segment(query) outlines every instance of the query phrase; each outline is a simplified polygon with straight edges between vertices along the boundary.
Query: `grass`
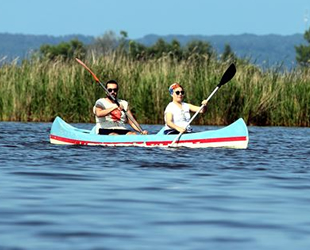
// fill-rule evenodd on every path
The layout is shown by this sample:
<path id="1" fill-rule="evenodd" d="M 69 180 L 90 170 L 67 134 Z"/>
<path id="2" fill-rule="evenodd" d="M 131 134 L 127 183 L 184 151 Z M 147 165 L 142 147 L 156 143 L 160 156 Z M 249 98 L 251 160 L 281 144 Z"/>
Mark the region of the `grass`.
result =
<path id="1" fill-rule="evenodd" d="M 0 121 L 52 121 L 57 115 L 69 122 L 94 122 L 92 107 L 97 99 L 106 96 L 104 92 L 95 82 L 91 75 L 80 65 L 74 61 L 65 63 L 60 61 L 49 62 L 33 58 L 18 64 L 14 62 L 2 65 L 0 69 Z M 234 78 L 222 87 L 210 100 L 207 113 L 199 116 L 195 119 L 194 124 L 226 125 L 241 117 L 250 125 L 293 126 L 310 126 L 310 70 L 299 68 L 289 72 L 274 68 L 264 72 L 259 68 L 244 61 L 236 62 L 237 72 Z M 167 89 L 174 82 L 180 82 L 186 90 L 186 101 L 199 106 L 202 100 L 207 98 L 219 82 L 222 75 L 229 66 L 229 62 L 219 62 L 215 60 L 197 60 L 193 58 L 181 61 L 174 60 L 169 57 L 163 57 L 157 60 L 139 61 L 133 61 L 125 57 L 113 55 L 99 58 L 91 58 L 84 61 L 103 82 L 112 79 L 118 80 L 120 87 L 119 97 L 129 101 L 131 109 L 140 123 L 151 124 L 163 124 L 163 115 L 165 107 L 172 100 Z"/>

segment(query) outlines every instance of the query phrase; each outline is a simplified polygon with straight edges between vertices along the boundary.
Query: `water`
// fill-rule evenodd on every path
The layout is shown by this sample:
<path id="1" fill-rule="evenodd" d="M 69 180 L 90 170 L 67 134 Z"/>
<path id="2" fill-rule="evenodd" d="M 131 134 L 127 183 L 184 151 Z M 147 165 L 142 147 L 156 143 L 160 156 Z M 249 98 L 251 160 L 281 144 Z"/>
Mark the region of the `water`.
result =
<path id="1" fill-rule="evenodd" d="M 63 146 L 50 144 L 48 139 L 51 123 L 11 123 L 1 122 L 0 129 L 0 250 L 83 249 L 144 249 L 271 249 L 310 249 L 310 128 L 249 127 L 250 137 L 249 148 L 245 150 L 227 149 L 173 149 L 121 147 L 116 148 L 81 146 Z M 160 126 L 143 126 L 151 132 L 159 130 Z M 81 128 L 90 128 L 90 124 L 76 124 Z M 194 127 L 198 130 L 212 129 L 215 127 Z"/>

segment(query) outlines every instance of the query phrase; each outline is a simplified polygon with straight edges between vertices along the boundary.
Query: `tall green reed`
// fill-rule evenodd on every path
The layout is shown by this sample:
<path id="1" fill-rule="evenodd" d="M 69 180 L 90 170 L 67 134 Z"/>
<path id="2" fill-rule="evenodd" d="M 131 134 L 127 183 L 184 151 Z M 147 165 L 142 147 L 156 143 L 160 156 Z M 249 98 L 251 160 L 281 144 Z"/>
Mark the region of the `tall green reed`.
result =
<path id="1" fill-rule="evenodd" d="M 56 116 L 60 116 L 69 122 L 94 122 L 92 107 L 97 99 L 106 96 L 104 92 L 95 82 L 91 75 L 75 61 L 70 62 L 41 60 L 33 58 L 18 64 L 14 62 L 10 64 L 5 64 L 0 67 L 0 119 L 4 121 L 52 121 Z M 157 124 L 163 124 L 165 106 L 172 100 L 167 89 L 171 83 L 178 82 L 183 86 L 186 92 L 185 101 L 200 106 L 201 101 L 207 98 L 219 82 L 230 62 L 220 62 L 215 59 L 194 55 L 186 60 L 177 60 L 168 55 L 157 59 L 142 61 L 135 61 L 114 53 L 103 57 L 89 57 L 85 62 L 103 82 L 113 78 L 119 82 L 119 98 L 128 100 L 132 111 L 140 123 Z M 310 126 L 310 71 L 306 69 L 296 69 L 290 72 L 274 68 L 264 72 L 259 68 L 239 59 L 236 63 L 237 72 L 234 78 L 226 84 L 213 96 L 208 105 L 208 111 L 203 115 L 199 115 L 193 124 L 203 124 L 226 125 L 241 117 L 250 125 Z"/>

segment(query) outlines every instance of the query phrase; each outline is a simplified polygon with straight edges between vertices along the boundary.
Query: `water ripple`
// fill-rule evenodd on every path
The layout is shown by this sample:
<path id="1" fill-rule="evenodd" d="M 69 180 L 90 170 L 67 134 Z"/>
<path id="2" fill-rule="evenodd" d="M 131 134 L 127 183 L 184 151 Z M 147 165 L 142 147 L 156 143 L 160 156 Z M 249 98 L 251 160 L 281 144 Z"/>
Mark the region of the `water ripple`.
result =
<path id="1" fill-rule="evenodd" d="M 249 149 L 243 150 L 208 148 L 204 149 L 174 149 L 119 147 L 96 147 L 51 145 L 48 140 L 48 136 L 51 123 L 0 123 L 0 250 L 56 250 L 134 249 L 138 250 L 151 249 L 225 249 L 308 249 L 310 245 L 309 193 L 310 185 L 310 128 L 249 127 L 250 135 Z M 157 131 L 161 126 L 145 126 L 150 131 Z M 93 124 L 76 124 L 82 128 L 90 128 Z M 200 131 L 211 127 L 199 127 Z"/>

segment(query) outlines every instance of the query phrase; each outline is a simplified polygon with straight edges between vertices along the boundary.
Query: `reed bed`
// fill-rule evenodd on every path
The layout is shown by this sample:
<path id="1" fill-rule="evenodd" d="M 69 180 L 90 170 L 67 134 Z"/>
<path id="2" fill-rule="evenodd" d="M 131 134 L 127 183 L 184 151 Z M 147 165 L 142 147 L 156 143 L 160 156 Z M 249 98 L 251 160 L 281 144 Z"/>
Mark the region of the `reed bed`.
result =
<path id="1" fill-rule="evenodd" d="M 94 122 L 92 107 L 97 99 L 106 96 L 104 92 L 95 82 L 91 75 L 77 62 L 47 61 L 34 58 L 18 64 L 14 62 L 2 65 L 0 69 L 0 121 L 36 121 L 47 122 L 52 121 L 56 116 L 60 116 L 69 122 Z M 234 78 L 220 89 L 210 100 L 207 113 L 196 118 L 193 124 L 226 125 L 241 117 L 250 125 L 293 126 L 310 126 L 310 73 L 308 69 L 298 69 L 288 72 L 275 68 L 265 71 L 242 60 L 236 62 L 237 72 Z M 167 89 L 174 81 L 182 84 L 186 92 L 186 101 L 200 106 L 201 101 L 209 96 L 220 80 L 223 73 L 229 66 L 230 62 L 220 62 L 216 60 L 198 60 L 194 57 L 181 61 L 175 60 L 169 56 L 154 60 L 136 61 L 114 54 L 102 57 L 85 59 L 85 62 L 103 82 L 113 78 L 120 83 L 119 97 L 128 100 L 131 108 L 138 121 L 143 124 L 163 124 L 163 115 L 165 107 L 172 100 Z"/>

